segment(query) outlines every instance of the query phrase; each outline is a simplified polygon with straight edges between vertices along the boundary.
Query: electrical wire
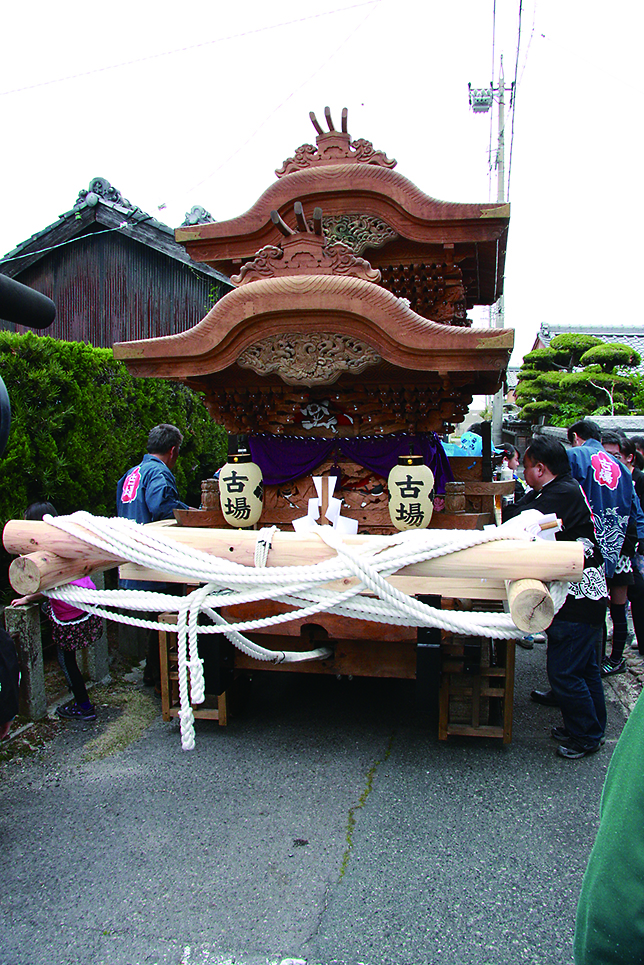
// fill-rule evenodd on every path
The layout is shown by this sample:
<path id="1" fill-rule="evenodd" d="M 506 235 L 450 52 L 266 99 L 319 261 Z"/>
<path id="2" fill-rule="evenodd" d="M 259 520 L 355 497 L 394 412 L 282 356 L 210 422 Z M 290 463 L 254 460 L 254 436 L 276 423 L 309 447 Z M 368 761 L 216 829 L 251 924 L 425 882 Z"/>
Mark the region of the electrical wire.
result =
<path id="1" fill-rule="evenodd" d="M 10 262 L 27 258 L 45 253 L 90 238 L 101 236 L 114 231 L 119 231 L 128 227 L 133 227 L 144 222 L 154 220 L 151 215 L 148 215 L 135 221 L 124 221 L 112 228 L 106 228 L 96 231 L 91 231 L 55 245 L 50 246 L 37 250 L 31 250 L 22 254 L 6 257 L 0 259 L 0 265 Z"/>
<path id="2" fill-rule="evenodd" d="M 517 82 L 521 37 L 522 15 L 523 0 L 519 0 L 518 32 L 517 39 L 514 80 L 512 87 L 512 98 L 511 111 L 512 115 L 510 145 L 508 165 L 507 186 L 506 198 L 509 202 L 510 194 L 510 186 L 513 146 L 515 122 L 516 110 Z"/>
<path id="3" fill-rule="evenodd" d="M 233 40 L 239 39 L 277 29 L 318 19 L 362 7 L 377 4 L 381 0 L 363 0 L 361 2 L 329 11 L 322 12 L 280 23 L 245 31 L 235 34 L 183 47 L 148 55 L 119 63 L 96 68 L 87 71 L 48 80 L 0 92 L 0 96 L 5 96 L 65 82 L 162 58 L 200 49 Z"/>
<path id="4" fill-rule="evenodd" d="M 537 2 L 535 0 L 533 8 L 533 17 L 530 35 L 526 49 L 520 75 L 517 82 L 517 88 L 521 84 L 527 64 L 530 49 L 534 35 L 535 30 Z"/>
<path id="5" fill-rule="evenodd" d="M 491 202 L 492 190 L 492 149 L 493 127 L 493 110 L 490 110 L 489 144 L 488 153 L 488 202 Z M 492 97 L 494 94 L 495 57 L 496 14 L 496 0 L 493 0 L 492 44 L 492 58 L 491 83 Z"/>
<path id="6" fill-rule="evenodd" d="M 359 24 L 350 32 L 324 61 L 304 80 L 283 99 L 261 122 L 255 129 L 232 153 L 204 178 L 185 191 L 184 196 L 188 195 L 209 181 L 218 173 L 248 145 L 275 114 L 279 112 L 286 103 L 290 100 L 329 64 L 339 52 L 354 36 L 360 30 L 382 2 L 382 0 L 369 0 L 371 8 Z M 168 202 L 163 202 L 158 209 L 166 207 Z M 356 6 L 363 6 L 363 3 Z"/>

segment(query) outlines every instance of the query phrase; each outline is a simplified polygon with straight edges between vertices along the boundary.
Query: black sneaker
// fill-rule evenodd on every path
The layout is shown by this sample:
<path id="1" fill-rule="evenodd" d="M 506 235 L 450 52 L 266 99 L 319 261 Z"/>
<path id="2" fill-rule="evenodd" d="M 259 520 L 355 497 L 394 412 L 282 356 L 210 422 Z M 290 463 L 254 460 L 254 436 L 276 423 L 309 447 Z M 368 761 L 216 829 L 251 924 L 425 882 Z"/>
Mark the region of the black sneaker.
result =
<path id="1" fill-rule="evenodd" d="M 561 744 L 557 749 L 557 755 L 564 758 L 573 760 L 582 758 L 595 753 L 600 749 L 601 743 L 597 743 L 595 746 L 588 748 L 582 748 L 571 740 L 567 743 Z"/>
<path id="2" fill-rule="evenodd" d="M 555 726 L 551 728 L 551 737 L 555 740 L 565 743 L 570 740 L 570 733 L 563 727 Z M 599 742 L 602 747 L 605 743 L 607 738 L 602 737 Z"/>
<path id="3" fill-rule="evenodd" d="M 600 672 L 601 676 L 604 677 L 625 672 L 628 670 L 625 658 L 622 658 L 615 663 L 609 658 L 602 662 Z"/>
<path id="4" fill-rule="evenodd" d="M 95 706 L 90 704 L 89 708 L 85 709 L 75 702 L 70 702 L 69 704 L 63 705 L 56 708 L 56 714 L 60 717 L 66 719 L 92 721 L 96 719 L 96 713 Z"/>

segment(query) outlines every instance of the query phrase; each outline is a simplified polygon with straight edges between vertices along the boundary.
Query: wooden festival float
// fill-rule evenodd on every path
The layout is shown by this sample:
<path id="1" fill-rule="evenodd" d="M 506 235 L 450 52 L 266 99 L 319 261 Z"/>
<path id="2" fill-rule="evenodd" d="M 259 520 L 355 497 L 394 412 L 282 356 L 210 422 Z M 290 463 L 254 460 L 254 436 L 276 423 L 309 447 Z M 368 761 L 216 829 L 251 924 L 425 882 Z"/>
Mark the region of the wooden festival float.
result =
<path id="1" fill-rule="evenodd" d="M 235 285 L 194 328 L 174 336 L 117 344 L 113 351 L 135 376 L 169 378 L 203 392 L 211 416 L 229 431 L 229 461 L 216 480 L 204 480 L 201 509 L 175 512 L 176 522 L 155 527 L 173 539 L 247 565 L 252 578 L 257 529 L 280 528 L 269 536 L 268 568 L 332 558 L 337 553 L 311 527 L 315 521 L 353 548 L 397 532 L 388 508 L 388 471 L 411 453 L 433 472 L 435 489 L 430 529 L 472 534 L 497 521 L 500 500 L 515 484 L 495 481 L 489 439 L 482 456 L 446 457 L 439 437 L 463 419 L 474 395 L 492 395 L 500 388 L 513 344 L 513 331 L 469 326 L 467 308 L 494 303 L 501 295 L 510 205 L 447 203 L 428 197 L 397 171 L 393 160 L 364 140 L 350 140 L 345 109 L 338 132 L 326 108 L 327 132 L 311 113 L 317 146 L 303 145 L 276 171 L 277 179 L 248 211 L 231 221 L 180 228 L 175 235 L 193 258 L 229 275 Z M 347 618 L 333 610 L 295 617 L 247 636 L 270 650 L 306 651 L 322 647 L 324 658 L 302 663 L 265 663 L 251 657 L 219 635 L 207 637 L 207 688 L 215 697 L 212 707 L 194 707 L 194 715 L 226 721 L 226 688 L 233 677 L 260 670 L 414 679 L 421 708 L 439 710 L 439 737 L 457 734 L 511 738 L 515 640 Z M 542 581 L 580 578 L 583 561 L 577 546 L 514 540 L 475 546 L 389 574 L 387 584 L 446 611 L 509 610 L 522 633 L 543 629 L 553 617 L 552 599 Z M 163 715 L 166 720 L 180 712 L 175 633 L 161 633 Z M 250 530 L 238 481 L 250 456 L 263 473 L 263 503 L 259 520 Z M 267 600 L 218 609 L 231 623 L 294 610 L 285 604 Z M 428 524 L 413 501 L 400 507 L 398 528 L 416 529 Z M 156 578 L 149 570 L 128 562 L 120 570 L 127 578 Z M 33 532 L 28 542 L 4 538 L 14 553 L 36 548 Z M 111 564 L 90 551 L 86 570 Z M 44 584 L 41 565 L 29 586 Z M 411 464 L 406 480 L 413 485 L 418 466 Z M 71 568 L 60 564 L 52 583 Z M 23 574 L 31 567 L 16 560 Z"/>

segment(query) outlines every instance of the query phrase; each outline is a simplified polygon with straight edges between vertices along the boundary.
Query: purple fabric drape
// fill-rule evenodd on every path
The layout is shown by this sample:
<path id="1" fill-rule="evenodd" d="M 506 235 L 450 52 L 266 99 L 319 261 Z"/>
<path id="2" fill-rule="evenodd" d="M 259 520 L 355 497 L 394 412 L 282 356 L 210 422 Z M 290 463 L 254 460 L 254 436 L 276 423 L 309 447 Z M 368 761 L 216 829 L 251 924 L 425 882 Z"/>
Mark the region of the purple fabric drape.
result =
<path id="1" fill-rule="evenodd" d="M 337 450 L 358 464 L 385 478 L 396 463 L 399 456 L 408 454 L 412 445 L 415 453 L 423 455 L 424 461 L 434 473 L 437 494 L 444 494 L 446 482 L 454 479 L 450 465 L 439 438 L 435 433 L 420 433 L 416 435 L 398 433 L 379 437 L 371 436 L 330 439 L 313 437 L 307 438 L 263 434 L 249 436 L 249 446 L 253 460 L 261 467 L 265 485 L 282 484 L 313 473 L 316 467 Z"/>

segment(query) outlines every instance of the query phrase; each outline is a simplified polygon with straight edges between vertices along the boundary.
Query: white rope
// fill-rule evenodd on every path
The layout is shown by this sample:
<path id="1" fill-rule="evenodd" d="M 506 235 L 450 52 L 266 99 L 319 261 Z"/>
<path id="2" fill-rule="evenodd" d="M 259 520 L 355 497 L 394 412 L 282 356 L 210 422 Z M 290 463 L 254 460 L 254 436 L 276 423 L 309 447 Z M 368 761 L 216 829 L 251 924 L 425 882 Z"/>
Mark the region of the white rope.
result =
<path id="1" fill-rule="evenodd" d="M 177 613 L 181 738 L 184 749 L 194 748 L 194 717 L 191 705 L 204 701 L 203 661 L 198 656 L 198 634 L 221 633 L 252 658 L 277 663 L 326 658 L 332 654 L 328 648 L 299 652 L 266 650 L 243 634 L 331 610 L 343 617 L 403 626 L 439 627 L 457 634 L 509 639 L 523 636 L 508 613 L 440 611 L 390 586 L 385 577 L 410 564 L 436 558 L 474 546 L 506 539 L 533 538 L 514 529 L 509 533 L 500 527 L 482 531 L 425 530 L 371 538 L 369 542 L 350 549 L 330 527 L 316 527 L 315 531 L 338 555 L 314 565 L 266 567 L 276 526 L 258 531 L 253 568 L 186 547 L 164 536 L 162 530 L 152 531 L 127 519 L 95 517 L 82 511 L 67 517 L 45 517 L 47 522 L 112 556 L 175 576 L 182 581 L 203 584 L 186 597 L 140 590 L 92 590 L 69 585 L 47 591 L 47 596 L 73 603 L 90 613 L 131 625 L 166 630 L 169 625 L 124 614 L 121 609 Z M 221 607 L 261 601 L 271 599 L 296 610 L 231 624 L 216 611 Z M 566 583 L 550 585 L 557 611 L 566 597 Z M 354 585 L 337 591 L 324 587 L 329 581 L 355 580 Z M 212 623 L 198 625 L 199 612 L 207 614 Z M 376 595 L 372 598 L 361 596 L 365 589 Z"/>
<path id="2" fill-rule="evenodd" d="M 272 538 L 279 527 L 275 526 L 260 529 L 257 535 L 254 562 L 256 568 L 265 567 L 272 544 Z"/>

